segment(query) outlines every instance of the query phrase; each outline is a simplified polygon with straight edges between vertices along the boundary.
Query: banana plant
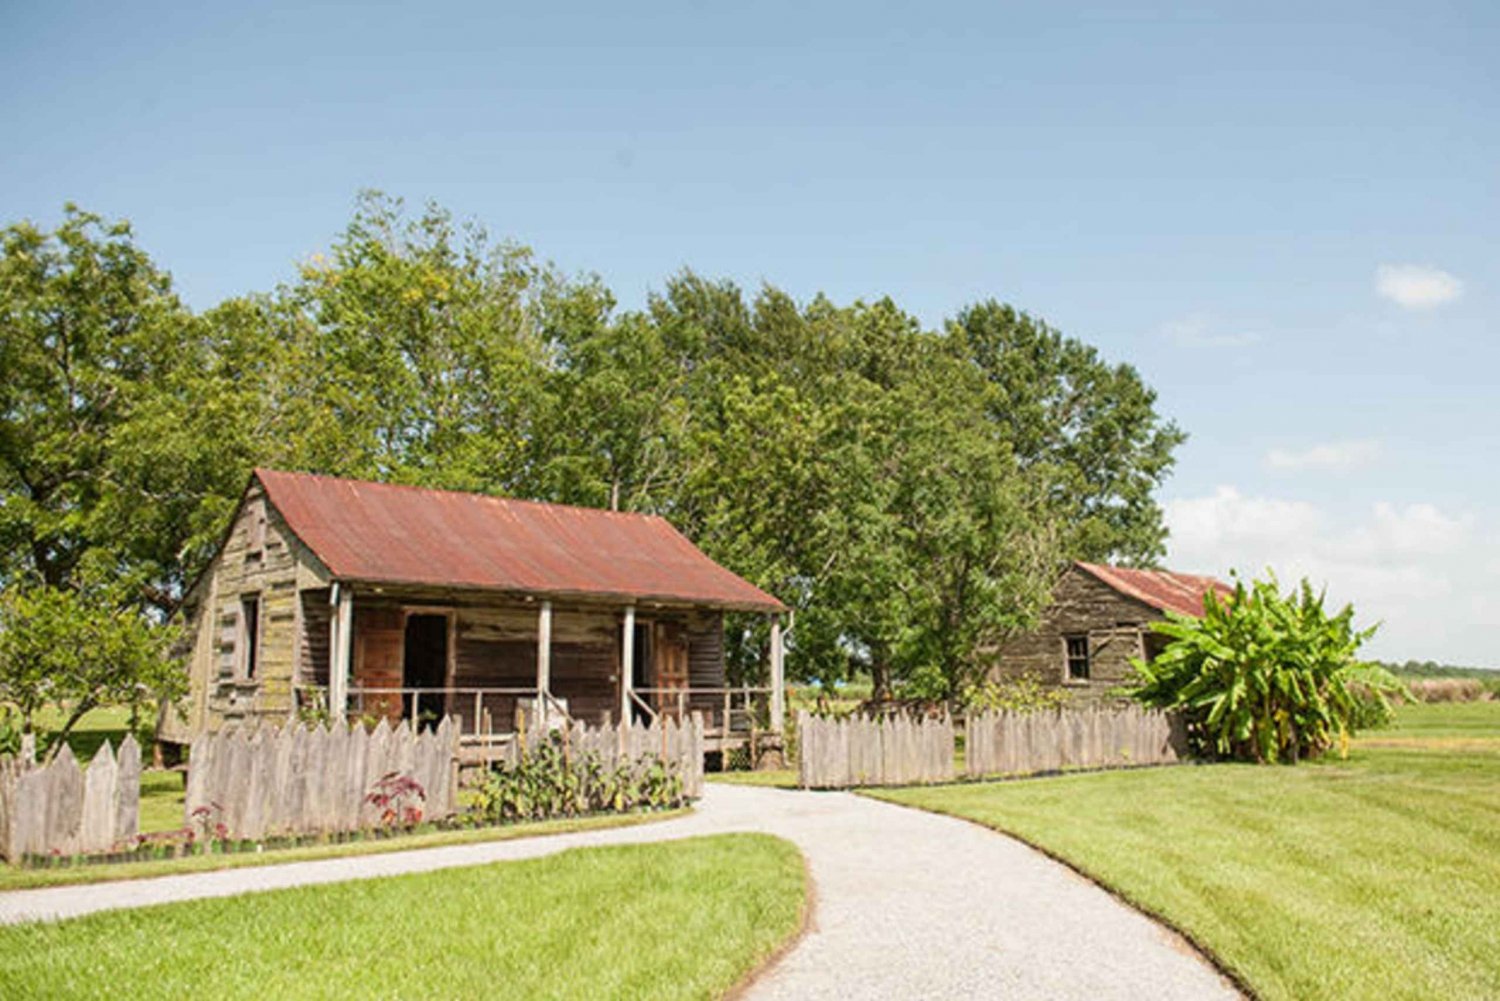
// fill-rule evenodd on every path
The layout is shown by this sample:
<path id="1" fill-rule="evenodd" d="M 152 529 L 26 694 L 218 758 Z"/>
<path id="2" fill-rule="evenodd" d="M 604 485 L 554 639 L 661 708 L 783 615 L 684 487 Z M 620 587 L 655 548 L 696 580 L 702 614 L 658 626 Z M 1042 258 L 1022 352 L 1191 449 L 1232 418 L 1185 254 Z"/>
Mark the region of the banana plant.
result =
<path id="1" fill-rule="evenodd" d="M 1172 613 L 1151 628 L 1171 641 L 1152 661 L 1132 660 L 1139 682 L 1131 692 L 1143 704 L 1183 712 L 1196 750 L 1205 756 L 1262 762 L 1292 762 L 1321 754 L 1335 746 L 1345 750 L 1349 738 L 1359 727 L 1390 718 L 1389 696 L 1404 693 L 1404 685 L 1383 667 L 1358 660 L 1358 649 L 1379 627 L 1355 628 L 1352 604 L 1331 615 L 1325 609 L 1325 596 L 1304 580 L 1291 592 L 1283 596 L 1273 575 L 1247 585 L 1237 576 L 1233 593 L 1223 600 L 1212 590 L 1205 595 L 1202 619 Z"/>

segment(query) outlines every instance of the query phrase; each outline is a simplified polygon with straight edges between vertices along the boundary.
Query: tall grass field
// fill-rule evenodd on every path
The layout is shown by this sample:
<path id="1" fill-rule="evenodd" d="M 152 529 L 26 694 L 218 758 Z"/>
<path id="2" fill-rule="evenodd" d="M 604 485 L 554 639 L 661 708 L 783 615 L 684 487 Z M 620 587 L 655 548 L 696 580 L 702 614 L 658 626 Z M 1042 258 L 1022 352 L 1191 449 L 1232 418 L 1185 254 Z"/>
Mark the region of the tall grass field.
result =
<path id="1" fill-rule="evenodd" d="M 1067 775 L 1047 778 L 872 792 L 892 801 L 969 818 L 1035 844 L 1187 934 L 1260 998 L 1302 1001 L 1321 999 L 1500 999 L 1500 702 L 1401 706 L 1396 726 L 1356 742 L 1348 757 L 1295 766 L 1209 765 Z"/>

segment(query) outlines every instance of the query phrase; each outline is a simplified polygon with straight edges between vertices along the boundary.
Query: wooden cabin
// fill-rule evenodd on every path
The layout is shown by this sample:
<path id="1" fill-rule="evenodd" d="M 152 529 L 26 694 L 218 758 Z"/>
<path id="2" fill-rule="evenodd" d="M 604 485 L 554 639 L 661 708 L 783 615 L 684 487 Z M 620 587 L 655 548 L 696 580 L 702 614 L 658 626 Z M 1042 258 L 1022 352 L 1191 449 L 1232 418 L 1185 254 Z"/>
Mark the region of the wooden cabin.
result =
<path id="1" fill-rule="evenodd" d="M 1210 590 L 1226 597 L 1233 588 L 1211 577 L 1160 570 L 1148 570 L 1075 562 L 1060 576 L 1038 628 L 1002 643 L 990 676 L 997 681 L 1031 677 L 1045 684 L 1063 687 L 1074 693 L 1074 702 L 1107 701 L 1131 676 L 1130 658 L 1152 659 L 1160 650 L 1165 638 L 1149 630 L 1150 624 L 1165 617 L 1167 611 L 1202 617 L 1205 596 Z"/>
<path id="2" fill-rule="evenodd" d="M 662 517 L 259 469 L 253 473 L 217 554 L 184 598 L 185 648 L 191 683 L 185 717 L 167 712 L 161 739 L 181 743 L 230 723 L 312 716 L 405 718 L 422 724 L 452 714 L 469 745 L 501 742 L 520 725 L 547 726 L 574 719 L 595 722 L 703 713 L 713 749 L 736 746 L 754 730 L 780 734 L 784 712 L 781 630 L 782 602 L 710 560 Z M 723 615 L 729 611 L 765 614 L 771 622 L 768 686 L 735 688 L 726 684 Z"/>

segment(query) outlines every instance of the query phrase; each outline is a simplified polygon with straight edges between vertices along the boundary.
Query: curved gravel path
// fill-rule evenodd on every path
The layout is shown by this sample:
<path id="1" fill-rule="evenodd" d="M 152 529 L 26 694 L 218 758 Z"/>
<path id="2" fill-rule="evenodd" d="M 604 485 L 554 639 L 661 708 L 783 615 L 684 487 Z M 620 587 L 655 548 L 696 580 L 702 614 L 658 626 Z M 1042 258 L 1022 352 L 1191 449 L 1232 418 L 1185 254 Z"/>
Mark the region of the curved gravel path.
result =
<path id="1" fill-rule="evenodd" d="M 124 882 L 0 893 L 0 923 L 75 916 L 102 910 L 539 856 L 578 846 L 648 842 L 732 831 L 764 831 L 795 842 L 807 860 L 814 884 L 814 908 L 807 934 L 744 992 L 749 998 L 1002 998 L 1119 999 L 1236 998 L 1238 992 L 1181 940 L 1102 890 L 1020 842 L 963 821 L 848 794 L 795 792 L 711 783 L 697 810 L 686 818 L 632 827 Z"/>

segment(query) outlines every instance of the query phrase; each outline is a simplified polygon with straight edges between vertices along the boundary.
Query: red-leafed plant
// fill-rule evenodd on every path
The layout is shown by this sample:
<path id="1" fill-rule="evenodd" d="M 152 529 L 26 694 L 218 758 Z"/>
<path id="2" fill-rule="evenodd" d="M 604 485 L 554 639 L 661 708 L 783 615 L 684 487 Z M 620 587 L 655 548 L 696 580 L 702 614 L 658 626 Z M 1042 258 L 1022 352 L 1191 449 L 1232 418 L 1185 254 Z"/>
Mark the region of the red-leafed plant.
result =
<path id="1" fill-rule="evenodd" d="M 227 841 L 230 832 L 223 820 L 223 807 L 219 803 L 211 801 L 194 809 L 190 815 L 190 824 L 186 829 L 186 841 L 190 844 L 199 839 L 206 843 L 217 841 Z"/>
<path id="2" fill-rule="evenodd" d="M 424 815 L 425 791 L 420 783 L 409 775 L 397 772 L 388 772 L 380 778 L 373 789 L 366 797 L 366 802 L 380 810 L 380 822 L 385 827 L 402 826 L 411 827 L 420 823 Z"/>

